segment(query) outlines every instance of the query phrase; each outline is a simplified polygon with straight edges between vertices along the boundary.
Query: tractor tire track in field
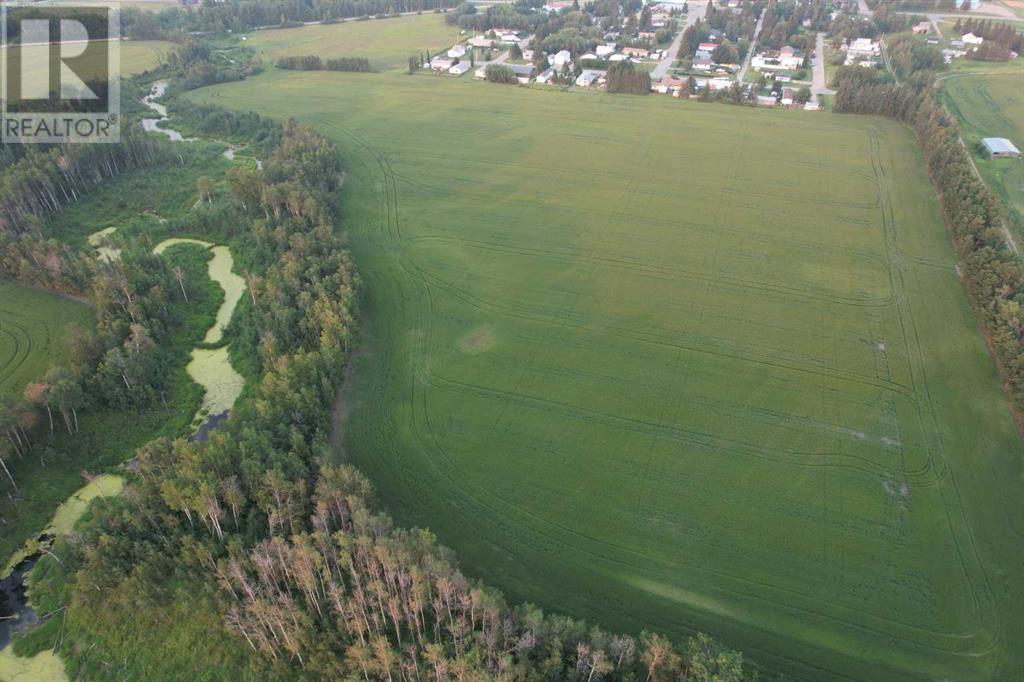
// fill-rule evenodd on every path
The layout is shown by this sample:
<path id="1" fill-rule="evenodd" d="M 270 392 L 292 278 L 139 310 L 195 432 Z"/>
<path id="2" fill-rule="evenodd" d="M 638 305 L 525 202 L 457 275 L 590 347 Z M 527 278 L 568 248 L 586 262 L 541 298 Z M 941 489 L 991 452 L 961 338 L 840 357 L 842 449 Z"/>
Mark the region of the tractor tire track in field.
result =
<path id="1" fill-rule="evenodd" d="M 9 338 L 14 346 L 11 353 L 0 367 L 0 389 L 13 378 L 29 359 L 33 350 L 34 344 L 33 337 L 27 327 L 10 319 L 10 313 L 0 311 L 5 318 L 0 323 L 0 333 Z"/>
<path id="2" fill-rule="evenodd" d="M 762 601 L 774 608 L 802 612 L 881 637 L 897 639 L 931 651 L 959 650 L 966 640 L 985 634 L 976 629 L 954 634 L 916 626 L 885 617 L 871 611 L 820 599 L 805 593 L 702 565 L 698 561 L 662 561 L 641 552 L 591 536 L 537 515 L 529 509 L 471 480 L 444 448 L 430 420 L 429 389 L 450 387 L 453 382 L 430 371 L 429 366 L 411 366 L 412 416 L 413 433 L 424 452 L 433 451 L 438 459 L 424 458 L 435 472 L 467 497 L 469 502 L 498 516 L 480 520 L 511 535 L 526 533 L 541 536 L 558 545 L 565 543 L 564 535 L 579 540 L 570 544 L 602 561 L 622 566 L 636 573 L 650 573 L 649 569 L 640 568 L 637 563 L 658 564 L 667 570 L 678 572 L 681 564 L 694 571 L 721 577 L 751 587 L 751 593 L 722 587 L 715 590 Z M 472 305 L 496 314 L 511 314 L 479 299 L 417 266 L 406 250 L 407 242 L 403 241 L 399 213 L 398 182 L 387 157 L 353 133 L 329 121 L 317 121 L 322 125 L 341 131 L 376 160 L 380 176 L 385 235 L 398 255 L 400 267 L 410 278 L 414 291 L 403 291 L 413 297 L 413 329 L 423 330 L 412 355 L 418 363 L 428 363 L 434 343 L 434 289 L 461 298 Z M 896 387 L 892 382 L 842 377 L 829 373 L 781 364 L 783 368 L 872 385 L 885 391 L 895 391 L 911 402 L 921 418 L 925 409 L 919 404 L 915 371 L 911 373 L 912 385 Z M 878 469 L 874 462 L 853 456 L 865 466 L 850 463 L 837 464 L 877 475 Z M 506 401 L 522 404 L 535 399 L 519 391 L 507 394 Z M 570 305 L 562 305 L 561 328 L 573 323 Z M 901 308 L 904 304 L 902 275 L 893 305 Z M 589 263 L 590 273 L 600 260 L 591 253 L 576 256 Z M 711 352 L 677 343 L 673 344 L 677 354 L 686 351 Z M 619 336 L 636 341 L 653 342 L 620 329 Z M 472 392 L 497 390 L 468 384 L 468 388 L 448 389 Z M 551 318 L 516 314 L 521 317 L 550 325 Z M 638 431 L 645 432 L 663 425 L 639 422 Z M 397 445 L 389 434 L 381 435 L 397 454 Z M 530 519 L 524 527 L 514 526 L 515 517 Z M 568 302 L 574 294 L 568 286 L 563 293 Z M 554 410 L 549 402 L 534 409 Z M 752 361 L 741 356 L 720 353 L 726 357 Z M 910 359 L 912 349 L 908 335 L 905 339 Z M 815 602 L 822 608 L 816 609 L 806 605 Z M 698 440 L 707 433 L 688 436 Z M 794 599 L 804 605 L 794 606 Z"/>
<path id="3" fill-rule="evenodd" d="M 927 444 L 929 462 L 938 475 L 936 490 L 946 517 L 949 534 L 956 552 L 962 575 L 968 586 L 974 605 L 979 631 L 983 625 L 991 629 L 992 636 L 989 651 L 994 650 L 1003 637 L 1002 626 L 994 607 L 995 595 L 988 575 L 980 559 L 973 530 L 967 519 L 960 493 L 946 458 L 937 417 L 931 407 L 933 401 L 924 364 L 924 355 L 912 307 L 907 300 L 897 306 L 898 318 L 910 367 L 912 384 L 915 394 L 922 393 L 922 400 L 914 402 L 922 434 L 931 442 Z M 886 248 L 892 254 L 901 289 L 905 288 L 903 260 L 898 240 L 898 230 L 889 189 L 890 185 L 881 159 L 877 131 L 871 130 L 870 135 L 872 166 L 877 174 L 882 200 L 881 204 L 882 222 L 886 235 Z M 942 483 L 946 479 L 952 487 L 953 499 L 958 514 L 955 520 L 951 514 L 950 503 Z M 969 542 L 970 564 L 966 555 L 955 524 L 966 533 Z M 981 574 L 981 594 L 973 576 L 975 571 Z M 941 462 L 941 468 L 935 465 L 936 456 Z"/>

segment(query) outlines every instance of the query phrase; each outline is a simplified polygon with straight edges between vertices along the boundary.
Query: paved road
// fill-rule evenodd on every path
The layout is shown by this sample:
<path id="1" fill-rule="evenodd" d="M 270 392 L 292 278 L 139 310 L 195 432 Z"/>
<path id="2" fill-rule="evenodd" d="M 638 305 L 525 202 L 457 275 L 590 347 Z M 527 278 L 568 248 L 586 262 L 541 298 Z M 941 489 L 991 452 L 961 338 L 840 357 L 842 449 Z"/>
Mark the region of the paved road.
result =
<path id="1" fill-rule="evenodd" d="M 816 49 L 813 73 L 813 83 L 811 89 L 812 95 L 834 95 L 835 91 L 827 87 L 825 63 L 824 40 L 824 33 L 818 32 L 816 38 Z"/>
<path id="2" fill-rule="evenodd" d="M 690 7 L 685 22 L 680 29 L 668 50 L 666 56 L 655 67 L 650 74 L 652 81 L 660 81 L 670 68 L 677 58 L 684 32 L 688 28 L 704 17 L 706 10 L 706 3 L 695 2 Z M 698 8 L 693 5 L 700 5 Z"/>
<path id="3" fill-rule="evenodd" d="M 757 40 L 762 28 L 764 18 L 766 13 L 763 9 L 758 20 L 748 51 L 743 64 L 737 75 L 737 82 L 742 85 L 752 57 L 756 50 Z"/>

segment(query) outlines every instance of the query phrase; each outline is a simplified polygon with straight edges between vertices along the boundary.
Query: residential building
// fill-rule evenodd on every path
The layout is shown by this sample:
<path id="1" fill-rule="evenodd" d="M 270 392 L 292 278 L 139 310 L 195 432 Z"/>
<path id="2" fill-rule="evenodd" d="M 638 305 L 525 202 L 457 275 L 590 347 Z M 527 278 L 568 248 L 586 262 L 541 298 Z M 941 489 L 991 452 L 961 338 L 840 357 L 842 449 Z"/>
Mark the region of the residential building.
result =
<path id="1" fill-rule="evenodd" d="M 440 72 L 448 72 L 451 67 L 455 64 L 454 60 L 440 57 L 433 57 L 430 62 L 430 67 L 433 71 Z"/>
<path id="2" fill-rule="evenodd" d="M 546 84 L 550 82 L 554 77 L 555 73 L 553 68 L 548 68 L 536 77 L 536 82 L 542 84 Z"/>
<path id="3" fill-rule="evenodd" d="M 627 56 L 644 58 L 648 56 L 650 51 L 645 48 L 637 47 L 622 47 L 622 53 Z"/>
<path id="4" fill-rule="evenodd" d="M 456 59 L 464 57 L 467 53 L 467 49 L 465 45 L 457 44 L 447 51 L 447 56 L 450 58 Z"/>
<path id="5" fill-rule="evenodd" d="M 869 57 L 879 55 L 880 51 L 879 44 L 868 38 L 859 38 L 850 42 L 846 49 L 847 53 L 852 55 L 865 56 Z"/>
<path id="6" fill-rule="evenodd" d="M 585 69 L 576 79 L 575 84 L 580 87 L 590 87 L 597 83 L 604 73 L 597 70 Z"/>
<path id="7" fill-rule="evenodd" d="M 455 64 L 449 68 L 448 73 L 457 76 L 462 76 L 470 70 L 471 66 L 469 62 L 460 62 Z"/>
<path id="8" fill-rule="evenodd" d="M 547 56 L 549 64 L 557 70 L 561 70 L 566 64 L 571 64 L 571 53 L 566 50 L 562 50 L 552 55 Z"/>
<path id="9" fill-rule="evenodd" d="M 598 45 L 595 51 L 597 56 L 603 58 L 613 54 L 616 48 L 614 44 Z"/>
<path id="10" fill-rule="evenodd" d="M 972 33 L 967 33 L 969 34 L 962 35 L 961 40 L 965 45 L 979 45 L 984 42 L 984 38 L 980 36 L 977 36 Z"/>
<path id="11" fill-rule="evenodd" d="M 713 70 L 714 64 L 711 59 L 694 59 L 691 64 L 691 69 L 695 71 L 705 72 L 709 72 Z"/>
<path id="12" fill-rule="evenodd" d="M 792 88 L 783 88 L 780 103 L 785 106 L 791 106 L 794 102 L 794 93 Z"/>
<path id="13" fill-rule="evenodd" d="M 775 96 L 767 95 L 759 95 L 756 99 L 757 104 L 761 106 L 775 106 L 777 103 Z"/>

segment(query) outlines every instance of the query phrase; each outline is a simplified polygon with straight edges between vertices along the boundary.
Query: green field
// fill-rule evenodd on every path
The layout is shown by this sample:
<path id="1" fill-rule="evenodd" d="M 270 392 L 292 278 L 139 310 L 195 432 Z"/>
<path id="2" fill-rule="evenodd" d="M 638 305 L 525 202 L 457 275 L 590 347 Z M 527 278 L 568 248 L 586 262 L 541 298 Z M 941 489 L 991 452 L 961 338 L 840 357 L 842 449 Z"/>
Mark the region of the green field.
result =
<path id="1" fill-rule="evenodd" d="M 315 54 L 323 58 L 344 57 L 366 57 L 374 70 L 403 69 L 407 67 L 409 56 L 429 50 L 433 52 L 451 47 L 459 38 L 459 28 L 445 24 L 443 15 L 430 13 L 381 20 L 349 21 L 342 23 L 260 31 L 247 35 L 247 45 L 254 47 L 270 59 L 286 56 Z"/>
<path id="2" fill-rule="evenodd" d="M 1024 226 L 1024 164 L 1020 160 L 1000 159 L 989 159 L 977 151 L 976 146 L 983 137 L 1004 137 L 1011 140 L 1018 148 L 1024 149 L 1024 67 L 1016 63 L 1004 65 L 985 65 L 989 68 L 973 73 L 969 71 L 943 80 L 947 104 L 959 117 L 963 126 L 964 141 L 974 152 L 975 160 L 986 182 L 1005 202 L 1020 234 Z"/>
<path id="3" fill-rule="evenodd" d="M 119 56 L 119 73 L 125 76 L 130 76 L 152 68 L 159 64 L 175 45 L 171 42 L 163 41 L 125 41 L 118 44 Z M 44 46 L 9 47 L 0 51 L 0 66 L 5 61 L 7 48 L 26 52 L 24 57 L 32 63 L 27 72 L 27 81 L 41 80 L 46 77 L 46 61 L 43 57 Z M 105 74 L 106 64 L 105 50 L 100 46 L 87 51 L 82 58 L 84 63 L 76 64 L 76 73 L 87 80 L 101 74 L 102 69 Z"/>
<path id="4" fill-rule="evenodd" d="M 349 173 L 340 201 L 344 225 L 367 286 L 366 329 L 347 400 L 343 452 L 373 479 L 384 505 L 402 524 L 428 527 L 456 552 L 464 568 L 510 596 L 620 630 L 709 631 L 766 668 L 804 679 L 1018 679 L 1024 662 L 1024 522 L 1021 442 L 954 267 L 938 204 L 909 129 L 890 120 L 498 86 L 473 81 L 385 75 L 268 72 L 255 79 L 196 92 L 195 99 L 310 122 L 337 142 Z"/>
<path id="5" fill-rule="evenodd" d="M 24 287 L 12 282 L 0 280 L 0 397 L 20 397 L 26 385 L 43 374 L 51 364 L 60 364 L 67 356 L 66 331 L 67 325 L 74 324 L 86 329 L 96 324 L 92 310 L 84 304 L 52 294 Z"/>

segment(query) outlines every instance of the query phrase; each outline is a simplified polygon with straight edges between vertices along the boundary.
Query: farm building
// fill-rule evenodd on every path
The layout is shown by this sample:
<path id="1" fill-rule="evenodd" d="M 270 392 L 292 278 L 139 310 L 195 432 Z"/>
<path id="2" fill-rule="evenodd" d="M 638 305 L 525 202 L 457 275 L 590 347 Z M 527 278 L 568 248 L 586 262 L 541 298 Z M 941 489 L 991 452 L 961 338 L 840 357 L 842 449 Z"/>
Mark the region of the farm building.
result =
<path id="1" fill-rule="evenodd" d="M 462 76 L 470 70 L 471 66 L 468 62 L 460 62 L 450 67 L 449 74 L 457 76 Z"/>
<path id="2" fill-rule="evenodd" d="M 506 64 L 504 65 L 515 73 L 519 82 L 526 85 L 536 74 L 536 70 L 533 64 L 526 64 L 522 65 L 516 64 Z"/>
<path id="3" fill-rule="evenodd" d="M 1020 157 L 1020 151 L 1010 140 L 1003 138 L 985 138 L 981 141 L 983 147 L 990 158 L 1016 158 Z"/>

